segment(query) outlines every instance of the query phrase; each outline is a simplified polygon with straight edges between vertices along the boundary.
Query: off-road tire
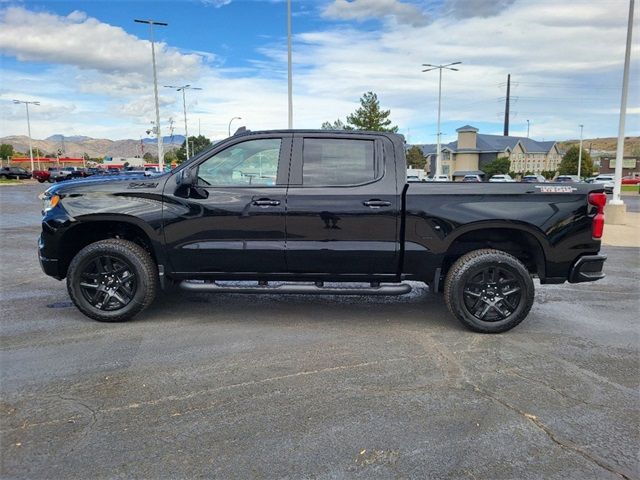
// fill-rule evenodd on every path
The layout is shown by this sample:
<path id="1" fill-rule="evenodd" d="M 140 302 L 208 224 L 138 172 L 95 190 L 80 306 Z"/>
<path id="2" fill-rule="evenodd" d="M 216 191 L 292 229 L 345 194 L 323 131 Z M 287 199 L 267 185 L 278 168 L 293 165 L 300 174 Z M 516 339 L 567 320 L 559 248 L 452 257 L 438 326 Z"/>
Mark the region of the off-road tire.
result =
<path id="1" fill-rule="evenodd" d="M 158 269 L 151 256 L 146 250 L 139 245 L 131 241 L 120 239 L 107 239 L 90 244 L 78 252 L 72 260 L 67 273 L 67 287 L 71 300 L 82 313 L 95 320 L 103 322 L 120 322 L 129 320 L 147 308 L 154 301 L 158 287 Z M 130 265 L 136 277 L 136 289 L 130 302 L 122 308 L 115 310 L 102 310 L 91 304 L 83 294 L 80 285 L 82 273 L 88 264 L 104 254 L 124 261 Z"/>
<path id="2" fill-rule="evenodd" d="M 503 251 L 491 249 L 482 249 L 470 252 L 457 259 L 447 273 L 444 286 L 444 296 L 446 305 L 452 314 L 464 325 L 471 330 L 482 333 L 500 333 L 515 327 L 526 318 L 532 306 L 534 298 L 534 285 L 531 276 L 524 265 L 517 258 Z M 496 267 L 511 274 L 520 285 L 521 293 L 517 306 L 510 314 L 501 320 L 495 321 L 484 321 L 474 315 L 465 303 L 465 287 L 472 278 L 484 269 Z"/>

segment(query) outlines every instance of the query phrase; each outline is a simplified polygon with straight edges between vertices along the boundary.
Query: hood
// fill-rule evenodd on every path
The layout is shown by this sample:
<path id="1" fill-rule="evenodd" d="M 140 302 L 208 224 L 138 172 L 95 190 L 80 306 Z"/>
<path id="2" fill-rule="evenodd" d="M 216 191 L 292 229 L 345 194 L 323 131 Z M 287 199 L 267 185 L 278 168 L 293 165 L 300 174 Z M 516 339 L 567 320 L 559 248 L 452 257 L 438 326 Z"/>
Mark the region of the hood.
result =
<path id="1" fill-rule="evenodd" d="M 95 193 L 112 193 L 129 191 L 137 189 L 153 189 L 164 183 L 168 179 L 171 174 L 169 173 L 147 176 L 137 173 L 134 174 L 125 173 L 116 175 L 94 176 L 86 178 L 70 180 L 54 184 L 46 190 L 45 195 L 65 195 Z"/>

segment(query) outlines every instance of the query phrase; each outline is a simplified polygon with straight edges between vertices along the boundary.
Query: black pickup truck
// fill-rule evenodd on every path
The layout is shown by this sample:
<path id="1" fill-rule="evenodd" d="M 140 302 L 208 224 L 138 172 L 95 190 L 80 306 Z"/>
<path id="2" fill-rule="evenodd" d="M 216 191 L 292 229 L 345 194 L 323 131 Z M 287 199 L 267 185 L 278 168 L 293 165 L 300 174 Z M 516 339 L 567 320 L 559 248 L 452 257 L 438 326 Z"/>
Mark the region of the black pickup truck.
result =
<path id="1" fill-rule="evenodd" d="M 404 140 L 400 135 L 374 132 L 285 131 L 242 132 L 218 143 L 168 173 L 152 178 L 121 176 L 70 181 L 50 187 L 43 195 L 44 209 L 38 256 L 45 273 L 59 280 L 66 278 L 70 298 L 85 315 L 100 321 L 127 321 L 151 304 L 159 289 L 175 286 L 196 292 L 362 294 L 405 294 L 411 289 L 408 280 L 426 282 L 432 292 L 443 292 L 448 309 L 466 326 L 480 332 L 504 332 L 526 318 L 535 296 L 532 277 L 537 276 L 542 284 L 600 280 L 605 257 L 599 254 L 606 198 L 601 185 L 573 184 L 407 182 Z"/>

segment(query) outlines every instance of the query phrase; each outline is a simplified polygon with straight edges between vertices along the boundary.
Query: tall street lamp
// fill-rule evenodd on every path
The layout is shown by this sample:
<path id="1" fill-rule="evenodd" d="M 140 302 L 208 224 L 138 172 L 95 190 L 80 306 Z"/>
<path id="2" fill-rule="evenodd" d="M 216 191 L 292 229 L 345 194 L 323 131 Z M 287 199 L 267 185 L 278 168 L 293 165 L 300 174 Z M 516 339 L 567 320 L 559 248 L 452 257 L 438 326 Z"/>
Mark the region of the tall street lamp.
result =
<path id="1" fill-rule="evenodd" d="M 614 174 L 614 182 L 613 197 L 609 205 L 617 205 L 622 207 L 614 207 L 614 209 L 618 209 L 622 212 L 626 211 L 622 200 L 620 196 L 621 190 L 621 181 L 623 170 L 624 146 L 625 123 L 629 80 L 630 58 L 632 39 L 632 34 L 634 11 L 634 0 L 630 0 L 629 7 L 628 21 L 623 79 L 619 120 L 618 136 L 616 154 L 616 160 Z"/>
<path id="2" fill-rule="evenodd" d="M 441 101 L 442 79 L 442 71 L 445 69 L 455 71 L 459 70 L 456 68 L 452 68 L 453 65 L 458 65 L 462 63 L 458 61 L 449 64 L 441 65 L 423 64 L 424 67 L 428 67 L 422 71 L 427 72 L 434 70 L 439 70 L 439 78 L 438 101 L 437 130 L 437 139 L 436 162 L 436 176 L 441 174 L 441 134 L 440 130 L 441 116 Z"/>
<path id="3" fill-rule="evenodd" d="M 160 119 L 158 95 L 157 76 L 155 54 L 154 34 L 153 25 L 163 26 L 167 26 L 169 23 L 158 22 L 151 20 L 143 20 L 135 19 L 135 23 L 141 23 L 148 24 L 150 28 L 150 38 L 152 54 L 153 75 L 154 85 L 155 108 L 156 112 L 156 123 L 157 143 L 159 167 L 162 172 L 163 168 L 163 148 L 161 131 L 160 126 Z"/>
<path id="4" fill-rule="evenodd" d="M 166 88 L 171 88 L 177 90 L 178 92 L 182 91 L 183 105 L 184 118 L 185 128 L 186 150 L 186 159 L 190 159 L 189 146 L 189 141 L 187 116 L 186 105 L 185 90 L 189 89 L 190 90 L 203 90 L 198 87 L 194 87 L 189 84 L 181 86 L 173 86 L 165 85 Z"/>
<path id="5" fill-rule="evenodd" d="M 37 101 L 31 101 L 13 100 L 13 104 L 24 104 L 26 108 L 26 112 L 28 129 L 29 149 L 30 155 L 31 171 L 34 172 L 34 159 L 33 154 L 32 141 L 30 127 L 29 106 L 30 104 L 39 106 L 41 102 Z"/>
<path id="6" fill-rule="evenodd" d="M 243 118 L 237 116 L 230 119 L 228 126 L 228 135 L 230 138 L 231 134 L 231 123 L 236 119 L 240 120 Z"/>
<path id="7" fill-rule="evenodd" d="M 580 123 L 579 128 L 580 126 L 580 135 L 579 150 L 578 165 L 578 169 L 577 171 L 578 181 L 581 177 L 581 168 L 582 156 L 583 136 L 583 129 L 584 125 Z"/>

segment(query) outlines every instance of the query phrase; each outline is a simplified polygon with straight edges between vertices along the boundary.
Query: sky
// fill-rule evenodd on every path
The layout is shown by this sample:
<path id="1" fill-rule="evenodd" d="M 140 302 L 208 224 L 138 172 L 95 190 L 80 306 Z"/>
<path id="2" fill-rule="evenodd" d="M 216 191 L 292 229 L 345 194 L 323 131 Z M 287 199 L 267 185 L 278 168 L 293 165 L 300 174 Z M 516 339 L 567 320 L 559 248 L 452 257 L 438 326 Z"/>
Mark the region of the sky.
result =
<path id="1" fill-rule="evenodd" d="M 456 128 L 470 123 L 483 133 L 502 134 L 507 73 L 512 75 L 511 134 L 526 136 L 528 119 L 532 138 L 543 140 L 578 138 L 583 123 L 585 138 L 617 136 L 629 0 L 377 0 L 292 0 L 294 128 L 319 128 L 323 122 L 345 117 L 357 108 L 362 93 L 376 91 L 383 108 L 391 110 L 391 119 L 410 143 L 435 143 L 438 99 L 438 71 L 422 73 L 423 63 L 440 64 L 460 61 L 459 71 L 444 71 L 442 91 L 442 141 L 456 140 Z M 242 125 L 252 130 L 287 128 L 287 99 L 286 0 L 78 1 L 24 1 L 0 0 L 0 136 L 27 134 L 25 106 L 12 104 L 13 99 L 40 101 L 42 105 L 30 107 L 32 137 L 42 139 L 54 134 L 79 135 L 110 139 L 145 138 L 155 118 L 149 26 L 133 22 L 137 18 L 168 22 L 168 26 L 155 28 L 162 133 L 168 135 L 171 118 L 175 134 L 185 134 L 181 94 L 163 86 L 191 84 L 202 89 L 185 92 L 190 134 L 200 133 L 216 140 L 226 136 L 230 119 L 235 117 L 232 130 Z M 631 55 L 631 75 L 626 136 L 640 136 L 639 42 L 635 40 Z M 634 33 L 640 35 L 635 14 Z"/>

